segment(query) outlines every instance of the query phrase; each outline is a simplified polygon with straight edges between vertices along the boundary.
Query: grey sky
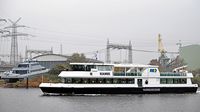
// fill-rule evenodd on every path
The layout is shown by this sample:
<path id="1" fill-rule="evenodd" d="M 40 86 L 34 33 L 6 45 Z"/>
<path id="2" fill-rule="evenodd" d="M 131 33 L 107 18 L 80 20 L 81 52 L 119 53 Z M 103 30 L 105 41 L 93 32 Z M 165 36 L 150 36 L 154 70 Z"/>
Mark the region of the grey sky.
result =
<path id="1" fill-rule="evenodd" d="M 31 27 L 31 28 L 22 29 L 18 31 L 29 33 L 37 37 L 29 37 L 29 40 L 22 38 L 19 42 L 19 52 L 24 55 L 25 44 L 32 49 L 48 49 L 52 46 L 55 52 L 59 54 L 60 44 L 63 44 L 63 50 L 64 54 L 70 54 L 74 52 L 89 52 L 105 48 L 107 39 L 108 37 L 111 42 L 123 44 L 127 44 L 130 39 L 135 49 L 157 50 L 157 37 L 158 33 L 161 33 L 165 48 L 169 51 L 178 51 L 176 44 L 181 39 L 184 45 L 200 43 L 200 1 L 198 0 L 0 0 L 0 18 L 16 20 L 20 17 L 23 19 L 18 23 Z M 157 58 L 160 54 L 147 53 L 133 52 L 133 61 L 139 63 L 148 63 L 149 60 L 153 58 Z M 111 53 L 115 55 L 113 60 L 119 60 L 120 52 L 114 51 Z M 1 50 L 4 49 L 2 42 L 4 41 L 4 45 L 8 47 L 9 40 L 5 45 L 5 39 L 1 41 Z M 100 59 L 104 60 L 105 52 L 98 55 Z M 5 26 L 10 24 L 1 23 L 1 27 Z M 127 52 L 123 51 L 121 52 L 125 54 Z M 87 56 L 92 58 L 92 55 Z M 7 51 L 1 51 L 4 53 Z"/>

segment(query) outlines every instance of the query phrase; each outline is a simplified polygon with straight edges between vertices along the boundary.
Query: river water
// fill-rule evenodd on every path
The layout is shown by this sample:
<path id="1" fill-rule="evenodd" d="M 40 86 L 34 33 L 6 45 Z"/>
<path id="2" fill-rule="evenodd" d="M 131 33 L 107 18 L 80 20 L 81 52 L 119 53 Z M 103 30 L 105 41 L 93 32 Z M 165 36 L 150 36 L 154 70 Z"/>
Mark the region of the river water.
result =
<path id="1" fill-rule="evenodd" d="M 0 88 L 0 112 L 200 112 L 200 91 L 194 94 L 147 94 L 141 95 L 143 94 L 131 95 L 105 95 L 73 96 L 44 96 L 40 89 L 16 89 L 4 88 Z"/>

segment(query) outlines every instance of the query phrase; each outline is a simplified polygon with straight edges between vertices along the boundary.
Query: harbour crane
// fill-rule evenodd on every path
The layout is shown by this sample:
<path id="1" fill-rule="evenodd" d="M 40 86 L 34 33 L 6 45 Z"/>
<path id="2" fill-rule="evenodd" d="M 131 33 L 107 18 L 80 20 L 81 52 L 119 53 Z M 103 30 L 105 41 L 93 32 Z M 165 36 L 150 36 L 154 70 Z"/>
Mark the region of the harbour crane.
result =
<path id="1" fill-rule="evenodd" d="M 163 43 L 161 37 L 160 33 L 159 35 L 158 33 L 158 52 L 160 52 L 159 61 L 159 62 L 163 68 L 166 68 L 167 64 L 168 65 L 170 58 L 168 58 L 166 54 L 167 52 L 164 48 Z"/>

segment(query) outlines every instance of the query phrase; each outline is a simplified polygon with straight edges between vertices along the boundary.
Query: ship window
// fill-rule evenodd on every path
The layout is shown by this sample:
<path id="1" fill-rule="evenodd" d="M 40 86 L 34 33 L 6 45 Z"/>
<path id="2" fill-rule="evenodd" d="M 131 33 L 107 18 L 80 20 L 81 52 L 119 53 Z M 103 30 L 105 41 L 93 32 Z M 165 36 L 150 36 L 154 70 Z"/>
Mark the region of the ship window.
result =
<path id="1" fill-rule="evenodd" d="M 72 83 L 72 79 L 70 78 L 65 78 L 65 83 Z"/>
<path id="2" fill-rule="evenodd" d="M 157 69 L 150 69 L 150 72 L 155 72 L 153 73 L 157 72 Z"/>
<path id="3" fill-rule="evenodd" d="M 121 83 L 124 84 L 126 84 L 126 79 L 121 79 Z"/>
<path id="4" fill-rule="evenodd" d="M 29 72 L 26 70 L 14 70 L 13 73 L 18 74 L 27 74 Z"/>
<path id="5" fill-rule="evenodd" d="M 100 65 L 96 67 L 98 68 L 97 69 L 100 71 L 112 71 L 112 66 L 104 65 Z"/>
<path id="6" fill-rule="evenodd" d="M 185 79 L 180 79 L 180 84 L 186 84 L 187 83 L 187 79 L 183 78 Z"/>
<path id="7" fill-rule="evenodd" d="M 131 78 L 126 79 L 128 78 L 113 78 L 115 79 L 111 78 L 63 78 L 63 83 L 67 83 L 82 84 L 133 84 L 135 83 L 135 79 L 133 78 L 129 79 Z"/>
<path id="8" fill-rule="evenodd" d="M 119 83 L 119 80 L 117 79 L 113 79 L 113 83 L 115 84 Z"/>
<path id="9" fill-rule="evenodd" d="M 20 69 L 20 67 L 24 68 L 28 68 L 30 66 L 27 64 L 19 64 L 18 66 Z"/>
<path id="10" fill-rule="evenodd" d="M 89 79 L 85 78 L 83 80 L 82 78 L 82 83 L 87 84 L 89 81 Z"/>
<path id="11" fill-rule="evenodd" d="M 164 78 L 161 78 L 160 80 L 160 84 L 186 84 L 187 83 L 187 79 L 185 78 L 166 78 L 168 79 Z"/>
<path id="12" fill-rule="evenodd" d="M 92 71 L 90 70 L 95 68 L 95 66 L 93 65 L 87 65 L 86 67 L 86 71 Z"/>
<path id="13" fill-rule="evenodd" d="M 174 84 L 179 84 L 179 79 L 173 79 Z"/>
<path id="14" fill-rule="evenodd" d="M 114 70 L 114 72 L 119 73 L 125 73 L 125 68 L 123 67 L 115 67 Z"/>
<path id="15" fill-rule="evenodd" d="M 106 83 L 109 84 L 113 82 L 113 80 L 111 79 L 106 79 Z"/>
<path id="16" fill-rule="evenodd" d="M 38 66 L 40 64 L 36 63 L 34 64 L 31 65 L 33 66 Z"/>
<path id="17" fill-rule="evenodd" d="M 163 78 L 160 79 L 160 84 L 166 84 L 167 83 L 167 79 Z"/>
<path id="18" fill-rule="evenodd" d="M 144 68 L 142 68 L 137 69 L 139 70 L 140 73 L 143 69 Z"/>
<path id="19" fill-rule="evenodd" d="M 94 78 L 91 78 L 90 81 L 90 83 L 96 83 L 98 81 Z"/>
<path id="20" fill-rule="evenodd" d="M 127 83 L 130 84 L 134 84 L 135 83 L 135 79 L 127 79 Z"/>
<path id="21" fill-rule="evenodd" d="M 137 68 L 132 68 L 127 72 L 133 73 L 137 73 Z"/>
<path id="22" fill-rule="evenodd" d="M 173 79 L 172 78 L 168 78 L 167 80 L 167 84 L 173 84 Z"/>
<path id="23" fill-rule="evenodd" d="M 101 83 L 99 84 L 105 83 L 105 79 L 101 78 L 99 78 L 98 80 L 97 78 L 97 83 Z"/>
<path id="24" fill-rule="evenodd" d="M 85 66 L 83 65 L 73 65 L 71 66 L 72 70 L 73 71 L 85 71 Z"/>
<path id="25" fill-rule="evenodd" d="M 82 79 L 80 78 L 74 78 L 73 80 L 72 78 L 72 83 L 82 83 Z"/>

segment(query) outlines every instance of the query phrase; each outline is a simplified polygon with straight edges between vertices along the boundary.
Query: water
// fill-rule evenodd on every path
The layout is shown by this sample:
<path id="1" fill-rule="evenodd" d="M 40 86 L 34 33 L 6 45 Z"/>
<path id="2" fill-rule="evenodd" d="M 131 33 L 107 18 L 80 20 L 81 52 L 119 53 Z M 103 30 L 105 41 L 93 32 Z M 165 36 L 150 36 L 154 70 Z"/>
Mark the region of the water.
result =
<path id="1" fill-rule="evenodd" d="M 0 88 L 0 112 L 200 112 L 200 91 L 195 94 L 159 94 L 129 95 L 112 95 L 82 96 L 43 96 L 40 89 L 8 89 Z"/>

